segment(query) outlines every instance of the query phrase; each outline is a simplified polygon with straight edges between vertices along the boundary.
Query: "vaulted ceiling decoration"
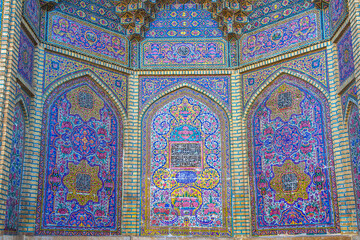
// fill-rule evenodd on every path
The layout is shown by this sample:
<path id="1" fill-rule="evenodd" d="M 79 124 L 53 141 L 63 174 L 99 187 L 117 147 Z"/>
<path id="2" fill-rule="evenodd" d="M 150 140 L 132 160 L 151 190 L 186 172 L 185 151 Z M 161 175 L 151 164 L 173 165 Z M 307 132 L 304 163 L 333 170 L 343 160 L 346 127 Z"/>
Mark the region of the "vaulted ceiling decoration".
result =
<path id="1" fill-rule="evenodd" d="M 40 0 L 40 4 L 42 8 L 46 8 L 49 11 L 51 11 L 55 6 L 58 2 L 58 0 Z"/>
<path id="2" fill-rule="evenodd" d="M 330 0 L 313 0 L 314 4 L 315 2 L 316 7 L 320 9 L 327 8 L 329 6 L 330 2 Z"/>
<path id="3" fill-rule="evenodd" d="M 149 28 L 150 24 L 155 18 L 157 13 L 162 10 L 166 9 L 172 4 L 202 4 L 203 8 L 211 12 L 213 18 L 218 22 L 219 26 L 223 32 L 226 39 L 236 38 L 240 37 L 242 27 L 248 22 L 247 16 L 251 13 L 253 3 L 249 0 L 198 0 L 194 1 L 178 0 L 112 0 L 112 2 L 116 7 L 116 12 L 120 18 L 120 23 L 124 29 L 125 29 L 129 39 L 135 39 L 140 40 L 144 38 L 146 32 Z"/>

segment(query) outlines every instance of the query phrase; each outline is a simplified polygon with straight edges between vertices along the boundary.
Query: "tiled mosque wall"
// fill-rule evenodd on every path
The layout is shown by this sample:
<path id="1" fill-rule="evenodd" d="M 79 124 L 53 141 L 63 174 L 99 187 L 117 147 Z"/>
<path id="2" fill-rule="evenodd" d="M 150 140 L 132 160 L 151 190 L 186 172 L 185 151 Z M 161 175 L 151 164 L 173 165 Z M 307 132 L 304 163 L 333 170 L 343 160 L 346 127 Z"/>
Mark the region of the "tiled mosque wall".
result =
<path id="1" fill-rule="evenodd" d="M 6 202 L 3 225 L 5 230 L 29 235 L 94 236 L 112 235 L 175 236 L 209 236 L 222 237 L 288 234 L 355 234 L 357 229 L 355 214 L 344 210 L 344 201 L 358 201 L 358 132 L 357 91 L 354 82 L 355 64 L 351 32 L 342 23 L 348 10 L 343 1 L 331 1 L 328 9 L 320 11 L 307 1 L 290 2 L 257 1 L 258 10 L 253 13 L 241 39 L 224 40 L 221 32 L 207 11 L 192 5 L 180 5 L 161 11 L 141 42 L 126 39 L 123 29 L 102 10 L 90 7 L 90 1 L 63 1 L 47 14 L 47 32 L 40 28 L 42 18 L 38 0 L 24 1 L 23 15 L 28 25 L 19 30 L 19 52 L 16 69 L 19 80 L 14 89 L 13 130 Z M 22 169 L 21 164 L 29 164 L 27 155 L 30 150 L 40 158 L 37 176 L 32 176 L 27 168 Z M 29 190 L 20 190 L 22 173 L 39 184 Z M 354 186 L 343 182 L 339 169 L 348 168 L 352 171 Z M 340 163 L 339 148 L 351 158 L 351 164 Z M 35 119 L 37 129 L 26 126 L 28 116 Z M 32 208 L 22 203 L 20 196 L 37 206 Z M 38 44 L 43 33 L 47 42 Z M 185 153 L 191 161 L 183 161 Z M 355 189 L 355 199 L 349 195 Z M 33 138 L 29 141 L 24 132 Z M 91 24 L 86 22 L 94 16 Z M 37 144 L 41 147 L 32 149 Z"/>
<path id="2" fill-rule="evenodd" d="M 23 15 L 29 24 L 36 34 L 39 34 L 40 20 L 41 13 L 40 12 L 40 4 L 39 0 L 26 0 L 25 2 L 24 0 L 23 11 Z"/>

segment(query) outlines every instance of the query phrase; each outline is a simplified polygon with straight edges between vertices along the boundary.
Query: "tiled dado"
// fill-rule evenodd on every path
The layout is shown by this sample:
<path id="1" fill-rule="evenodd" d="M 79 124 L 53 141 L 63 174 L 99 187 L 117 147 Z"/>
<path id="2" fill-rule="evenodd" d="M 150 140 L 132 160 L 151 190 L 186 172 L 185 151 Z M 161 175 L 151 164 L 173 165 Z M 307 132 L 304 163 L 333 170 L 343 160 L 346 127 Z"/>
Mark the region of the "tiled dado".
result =
<path id="1" fill-rule="evenodd" d="M 284 240 L 288 239 L 293 240 L 360 240 L 360 236 L 340 235 L 334 236 L 305 236 L 293 237 L 287 236 L 265 237 L 248 237 L 226 238 L 221 238 L 199 237 L 167 237 L 163 236 L 155 237 L 147 237 L 125 236 L 110 236 L 106 237 L 82 236 L 71 236 L 73 237 L 65 236 L 0 236 L 0 240 L 98 240 L 96 239 L 103 240 L 253 240 L 257 239 L 280 240 Z"/>

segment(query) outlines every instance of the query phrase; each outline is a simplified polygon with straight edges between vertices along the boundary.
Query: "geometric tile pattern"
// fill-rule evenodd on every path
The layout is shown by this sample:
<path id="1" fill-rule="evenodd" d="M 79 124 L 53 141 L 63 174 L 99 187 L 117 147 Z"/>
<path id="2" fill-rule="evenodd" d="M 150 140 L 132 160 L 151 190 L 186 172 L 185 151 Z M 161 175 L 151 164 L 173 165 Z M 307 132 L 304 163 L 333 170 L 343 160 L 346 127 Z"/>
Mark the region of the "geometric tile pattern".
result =
<path id="1" fill-rule="evenodd" d="M 213 20 L 210 12 L 206 10 L 199 9 L 198 10 L 199 6 L 195 4 L 171 4 L 169 10 L 164 10 L 157 13 L 155 21 L 150 24 L 150 29 L 145 35 L 146 38 L 208 38 L 221 37 L 223 36 L 222 32 L 218 27 L 218 23 L 214 20 Z"/>
<path id="2" fill-rule="evenodd" d="M 33 63 L 35 46 L 34 45 L 25 32 L 22 30 L 20 33 L 19 58 L 18 56 L 18 71 L 21 76 L 31 85 L 33 76 L 32 77 L 33 71 Z"/>
<path id="3" fill-rule="evenodd" d="M 340 85 L 346 81 L 354 72 L 355 71 L 354 60 L 352 44 L 352 39 L 350 27 L 343 35 L 340 40 L 337 44 L 338 52 L 339 69 L 340 77 Z"/>
<path id="4" fill-rule="evenodd" d="M 249 21 L 243 28 L 243 33 L 247 33 L 267 26 L 274 23 L 296 15 L 303 12 L 314 8 L 314 4 L 308 1 L 304 1 L 272 0 L 259 0 L 254 2 L 253 6 L 254 10 L 248 17 Z"/>

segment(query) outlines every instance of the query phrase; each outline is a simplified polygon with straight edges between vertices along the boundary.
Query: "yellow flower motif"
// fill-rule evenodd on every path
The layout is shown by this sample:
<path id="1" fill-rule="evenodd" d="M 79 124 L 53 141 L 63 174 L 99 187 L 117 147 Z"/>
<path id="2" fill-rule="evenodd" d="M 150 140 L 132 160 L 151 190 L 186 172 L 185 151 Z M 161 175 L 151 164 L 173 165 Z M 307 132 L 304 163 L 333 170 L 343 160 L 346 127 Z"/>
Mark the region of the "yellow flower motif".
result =
<path id="1" fill-rule="evenodd" d="M 104 107 L 104 103 L 88 86 L 84 85 L 71 91 L 67 94 L 67 96 L 71 104 L 70 114 L 74 115 L 77 114 L 85 121 L 89 121 L 92 116 L 96 119 L 100 120 L 100 110 Z"/>
<path id="2" fill-rule="evenodd" d="M 99 166 L 92 167 L 88 164 L 86 160 L 83 160 L 77 165 L 71 162 L 69 164 L 69 174 L 64 177 L 64 184 L 69 190 L 67 197 L 68 201 L 75 199 L 79 202 L 79 204 L 83 206 L 89 201 L 97 202 L 99 201 L 97 192 L 102 188 L 102 182 L 98 176 L 99 170 Z"/>
<path id="3" fill-rule="evenodd" d="M 218 173 L 215 169 L 209 168 L 205 168 L 199 176 L 198 174 L 198 178 L 196 182 L 197 186 L 204 189 L 213 189 L 220 181 L 220 177 Z"/>
<path id="4" fill-rule="evenodd" d="M 173 105 L 170 109 L 171 114 L 175 117 L 179 124 L 193 124 L 196 118 L 200 113 L 200 107 L 195 105 L 190 104 L 187 98 L 184 98 L 181 103 L 181 104 L 174 106 Z"/>
<path id="5" fill-rule="evenodd" d="M 311 177 L 304 172 L 305 167 L 305 163 L 296 164 L 291 160 L 286 160 L 284 164 L 280 167 L 274 166 L 274 178 L 270 182 L 271 188 L 276 191 L 275 200 L 285 199 L 284 200 L 289 203 L 292 204 L 300 198 L 303 199 L 308 199 L 308 194 L 306 188 L 311 184 Z"/>
<path id="6" fill-rule="evenodd" d="M 289 121 L 290 117 L 294 114 L 301 114 L 302 110 L 300 106 L 301 101 L 305 98 L 303 92 L 298 89 L 298 88 L 288 84 L 283 84 L 274 91 L 271 95 L 265 106 L 271 110 L 271 114 L 270 118 L 271 120 L 275 119 L 279 117 L 285 122 Z"/>
<path id="7" fill-rule="evenodd" d="M 174 172 L 172 173 L 169 169 L 163 168 L 161 168 L 155 171 L 153 178 L 154 183 L 158 188 L 163 189 L 169 189 L 174 187 L 177 185 L 176 178 L 176 172 Z"/>

